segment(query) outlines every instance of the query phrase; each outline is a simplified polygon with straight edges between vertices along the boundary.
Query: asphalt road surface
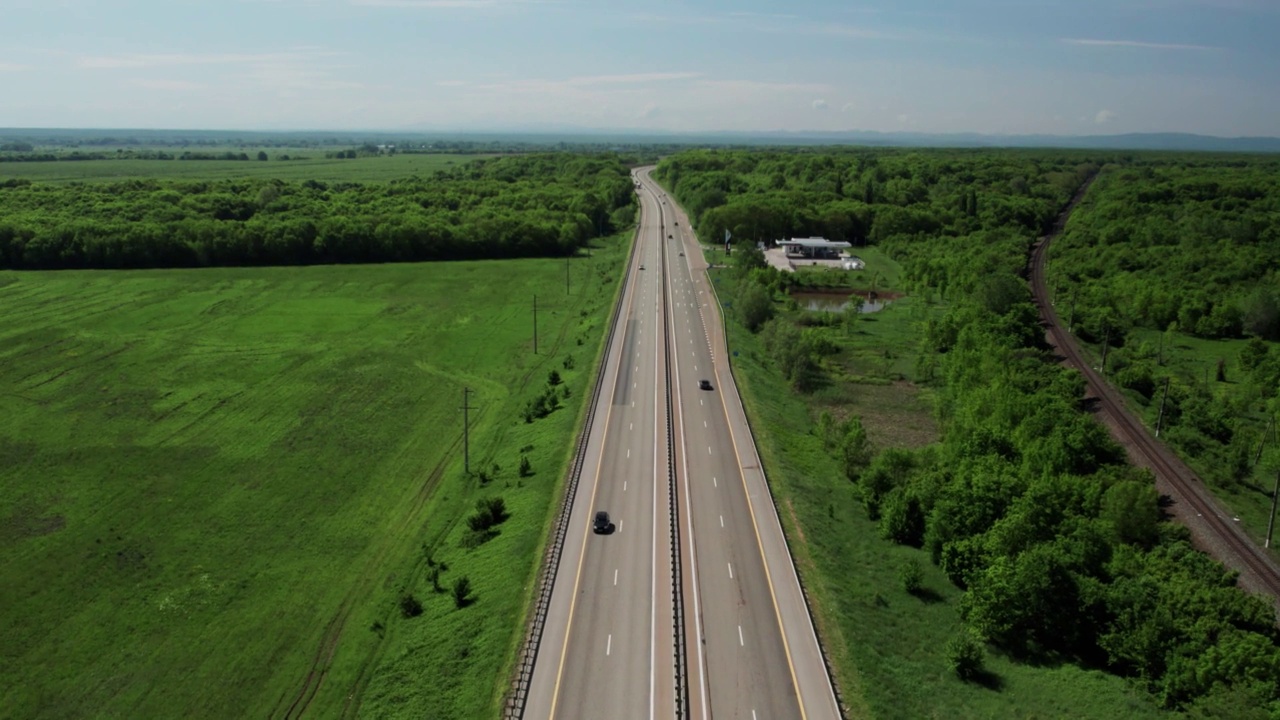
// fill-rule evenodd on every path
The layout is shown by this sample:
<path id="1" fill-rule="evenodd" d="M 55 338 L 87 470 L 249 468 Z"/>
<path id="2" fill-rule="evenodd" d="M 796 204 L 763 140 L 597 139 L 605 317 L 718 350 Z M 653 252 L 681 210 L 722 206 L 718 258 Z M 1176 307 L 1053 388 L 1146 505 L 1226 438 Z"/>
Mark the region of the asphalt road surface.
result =
<path id="1" fill-rule="evenodd" d="M 642 169 L 635 174 L 640 183 L 641 223 L 622 310 L 605 368 L 605 379 L 572 512 L 573 526 L 566 540 L 524 718 L 668 718 L 676 715 L 675 648 L 672 606 L 668 452 L 674 461 L 680 524 L 690 717 L 767 719 L 840 717 L 826 669 L 724 353 L 723 334 L 700 250 L 688 229 L 687 218 Z M 666 357 L 670 358 L 674 437 L 669 441 L 666 432 Z M 608 511 L 617 527 L 611 534 L 594 534 L 590 526 L 596 510 Z M 665 301 L 671 322 L 662 324 Z"/>

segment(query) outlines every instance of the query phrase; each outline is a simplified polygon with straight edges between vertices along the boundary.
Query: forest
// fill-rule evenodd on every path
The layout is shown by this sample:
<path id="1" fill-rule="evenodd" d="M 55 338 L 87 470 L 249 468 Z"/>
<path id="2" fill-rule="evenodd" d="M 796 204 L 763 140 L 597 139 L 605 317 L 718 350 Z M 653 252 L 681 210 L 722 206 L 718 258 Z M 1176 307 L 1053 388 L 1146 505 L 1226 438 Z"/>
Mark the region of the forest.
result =
<path id="1" fill-rule="evenodd" d="M 107 183 L 58 185 L 19 179 L 0 180 L 0 269 L 136 268 L 322 264 L 561 256 L 575 252 L 592 238 L 610 234 L 633 223 L 635 206 L 628 162 L 621 156 L 559 153 L 477 159 L 423 179 L 411 177 L 384 183 L 329 182 L 254 179 L 207 181 L 131 180 Z"/>
<path id="2" fill-rule="evenodd" d="M 859 417 L 812 416 L 812 429 L 852 483 L 864 512 L 889 542 L 921 548 L 963 594 L 957 613 L 965 625 L 955 638 L 958 676 L 980 678 L 981 643 L 1032 665 L 1070 662 L 1131 678 L 1164 707 L 1191 710 L 1209 717 L 1280 717 L 1280 639 L 1271 605 L 1236 588 L 1235 574 L 1193 548 L 1185 528 L 1164 521 L 1152 477 L 1126 463 L 1124 453 L 1083 408 L 1083 378 L 1059 365 L 1047 346 L 1024 275 L 1029 249 L 1080 184 L 1102 168 L 1099 190 L 1117 189 L 1119 199 L 1102 203 L 1134 234 L 1144 230 L 1144 215 L 1123 204 L 1154 188 L 1131 180 L 1129 173 L 1179 179 L 1182 157 L 1126 158 L 1085 153 L 834 152 L 693 152 L 663 161 L 658 174 L 696 218 L 701 237 L 721 238 L 727 228 L 736 240 L 732 290 L 725 298 L 737 321 L 758 334 L 777 371 L 803 397 L 842 381 L 832 360 L 848 342 L 847 318 L 787 311 L 785 291 L 795 281 L 767 265 L 752 247 L 755 241 L 810 234 L 880 245 L 904 266 L 904 284 L 916 295 L 943 299 L 921 322 L 913 382 L 932 390 L 942 440 L 917 450 L 872 448 Z M 1273 231 L 1249 223 L 1268 212 L 1261 195 L 1235 196 L 1250 180 L 1233 176 L 1208 201 L 1239 215 L 1204 225 L 1237 233 L 1212 238 L 1221 250 L 1233 250 L 1243 239 L 1274 240 Z M 1245 302 L 1266 285 L 1267 255 L 1248 249 L 1206 273 L 1203 297 Z M 1125 255 L 1121 234 L 1104 259 L 1096 251 L 1080 275 L 1106 282 Z M 1151 281 L 1152 296 L 1168 290 L 1180 302 L 1171 270 L 1168 284 Z M 1149 202 L 1177 203 L 1156 186 Z M 1211 283 L 1253 281 L 1228 291 Z M 1132 301 L 1137 291 L 1116 292 Z"/>
<path id="3" fill-rule="evenodd" d="M 1260 159 L 1215 163 L 1205 161 L 1125 168 L 1101 176 L 1052 250 L 1049 272 L 1061 312 L 1072 322 L 1075 333 L 1100 351 L 1106 345 L 1106 371 L 1153 425 L 1159 422 L 1165 438 L 1217 487 L 1239 496 L 1233 500 L 1266 509 L 1274 476 L 1261 451 L 1272 441 L 1280 387 L 1280 354 L 1274 346 L 1280 332 L 1280 160 Z"/>

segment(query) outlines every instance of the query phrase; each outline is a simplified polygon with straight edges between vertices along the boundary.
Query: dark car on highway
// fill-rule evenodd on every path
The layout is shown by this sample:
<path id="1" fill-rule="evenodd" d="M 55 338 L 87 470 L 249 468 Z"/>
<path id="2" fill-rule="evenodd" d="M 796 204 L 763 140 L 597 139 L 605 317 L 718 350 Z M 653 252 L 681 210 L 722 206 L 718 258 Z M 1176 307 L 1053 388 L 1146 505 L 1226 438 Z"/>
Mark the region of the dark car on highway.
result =
<path id="1" fill-rule="evenodd" d="M 612 532 L 614 528 L 609 515 L 606 511 L 598 511 L 595 515 L 593 529 L 596 534 L 604 534 Z"/>
<path id="2" fill-rule="evenodd" d="M 711 382 L 707 379 L 701 379 L 699 382 L 699 388 L 702 390 L 712 390 L 712 386 Z"/>

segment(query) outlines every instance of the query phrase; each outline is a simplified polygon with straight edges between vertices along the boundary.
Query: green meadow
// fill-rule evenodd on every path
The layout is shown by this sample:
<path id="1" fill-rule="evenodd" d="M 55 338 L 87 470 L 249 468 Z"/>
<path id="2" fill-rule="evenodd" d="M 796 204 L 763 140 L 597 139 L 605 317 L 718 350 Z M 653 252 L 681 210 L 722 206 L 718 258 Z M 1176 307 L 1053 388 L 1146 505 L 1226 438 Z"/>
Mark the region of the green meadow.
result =
<path id="1" fill-rule="evenodd" d="M 323 152 L 269 148 L 269 161 L 120 159 L 34 162 L 0 162 L 0 180 L 15 178 L 54 183 L 108 181 L 131 179 L 183 179 L 201 181 L 246 178 L 273 178 L 296 181 L 313 180 L 323 182 L 382 182 L 413 176 L 425 177 L 486 155 L 408 154 L 360 157 L 352 159 L 325 158 Z M 255 147 L 246 151 L 252 158 L 258 152 Z M 279 160 L 280 155 L 289 155 L 289 160 Z"/>
<path id="2" fill-rule="evenodd" d="M 352 266 L 142 271 L 0 272 L 0 676 L 0 718 L 169 717 L 280 717 L 307 706 L 310 717 L 496 717 L 522 634 L 524 616 L 630 236 L 597 241 L 593 254 L 570 259 Z M 502 498 L 508 518 L 485 534 L 474 533 L 466 521 L 480 499 Z M 470 475 L 463 472 L 463 388 L 471 389 Z M 555 395 L 559 409 L 526 423 L 523 409 L 536 397 Z M 459 608 L 450 590 L 464 576 L 472 588 Z M 538 347 L 532 348 L 532 300 L 538 303 Z"/>

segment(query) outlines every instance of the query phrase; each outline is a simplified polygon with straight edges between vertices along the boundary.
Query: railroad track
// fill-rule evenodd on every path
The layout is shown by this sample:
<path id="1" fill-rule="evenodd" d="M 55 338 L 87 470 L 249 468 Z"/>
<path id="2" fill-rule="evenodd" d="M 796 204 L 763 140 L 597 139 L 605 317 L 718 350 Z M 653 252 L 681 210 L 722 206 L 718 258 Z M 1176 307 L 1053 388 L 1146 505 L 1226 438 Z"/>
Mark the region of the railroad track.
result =
<path id="1" fill-rule="evenodd" d="M 1228 519 L 1196 474 L 1167 447 L 1154 438 L 1145 426 L 1125 406 L 1117 390 L 1109 385 L 1084 354 L 1078 343 L 1062 325 L 1048 295 L 1045 271 L 1047 249 L 1052 241 L 1062 233 L 1068 217 L 1095 179 L 1096 174 L 1085 182 L 1059 217 L 1052 231 L 1034 245 L 1029 261 L 1031 286 L 1052 343 L 1071 365 L 1085 376 L 1091 394 L 1098 399 L 1100 407 L 1114 418 L 1116 438 L 1128 448 L 1134 461 L 1147 466 L 1174 489 L 1173 500 L 1189 507 L 1204 519 L 1209 530 L 1227 551 L 1225 557 L 1211 552 L 1218 560 L 1242 573 L 1247 573 L 1255 586 L 1264 590 L 1275 599 L 1280 599 L 1280 567 L 1233 521 Z"/>

